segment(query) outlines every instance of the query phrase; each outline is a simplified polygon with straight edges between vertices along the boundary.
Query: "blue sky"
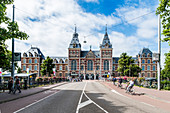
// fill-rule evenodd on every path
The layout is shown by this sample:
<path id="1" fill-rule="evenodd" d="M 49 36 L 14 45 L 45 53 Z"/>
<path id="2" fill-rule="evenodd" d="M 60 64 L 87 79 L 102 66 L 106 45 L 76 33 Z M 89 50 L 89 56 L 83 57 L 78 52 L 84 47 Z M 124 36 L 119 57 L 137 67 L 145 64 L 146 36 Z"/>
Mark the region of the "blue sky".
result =
<path id="1" fill-rule="evenodd" d="M 76 24 L 80 42 L 82 46 L 81 50 L 89 50 L 91 44 L 92 46 L 92 50 L 99 50 L 99 46 L 102 42 L 104 36 L 106 23 L 108 27 L 108 32 L 110 40 L 113 46 L 113 56 L 118 57 L 123 52 L 127 52 L 131 56 L 136 56 L 140 50 L 144 47 L 148 47 L 153 52 L 157 52 L 157 33 L 158 29 L 157 24 L 158 23 L 156 14 L 149 12 L 155 11 L 158 4 L 158 0 L 15 0 L 15 18 L 19 25 L 21 30 L 26 32 L 30 36 L 28 40 L 24 41 L 17 40 L 16 42 L 15 51 L 19 51 L 24 52 L 28 50 L 32 46 L 39 47 L 45 56 L 61 56 L 66 57 L 68 52 L 69 43 L 71 42 L 72 36 L 74 32 L 74 25 Z M 163 54 L 169 51 L 168 43 L 162 43 L 162 63 L 165 58 Z M 7 14 L 10 17 L 12 17 L 12 5 L 8 5 Z M 11 50 L 11 40 L 7 41 L 8 46 Z M 83 44 L 84 36 L 86 36 L 87 43 Z"/>

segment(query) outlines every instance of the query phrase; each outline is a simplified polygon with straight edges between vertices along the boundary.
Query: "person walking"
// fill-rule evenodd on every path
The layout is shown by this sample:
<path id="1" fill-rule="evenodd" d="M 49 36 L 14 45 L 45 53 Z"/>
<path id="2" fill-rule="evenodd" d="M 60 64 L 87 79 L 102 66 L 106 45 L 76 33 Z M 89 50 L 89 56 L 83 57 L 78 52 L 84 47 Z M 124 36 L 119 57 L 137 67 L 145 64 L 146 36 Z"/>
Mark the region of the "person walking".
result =
<path id="1" fill-rule="evenodd" d="M 21 93 L 20 86 L 20 82 L 18 76 L 16 76 L 15 86 L 13 94 L 15 94 L 15 93 L 18 88 L 19 92 L 20 93 Z"/>
<path id="2" fill-rule="evenodd" d="M 13 90 L 12 86 L 13 88 L 13 78 L 11 76 L 8 82 L 8 86 L 9 92 L 8 94 L 10 94 Z"/>
<path id="3" fill-rule="evenodd" d="M 116 78 L 114 76 L 113 79 L 113 84 L 116 85 L 115 82 L 116 82 Z"/>

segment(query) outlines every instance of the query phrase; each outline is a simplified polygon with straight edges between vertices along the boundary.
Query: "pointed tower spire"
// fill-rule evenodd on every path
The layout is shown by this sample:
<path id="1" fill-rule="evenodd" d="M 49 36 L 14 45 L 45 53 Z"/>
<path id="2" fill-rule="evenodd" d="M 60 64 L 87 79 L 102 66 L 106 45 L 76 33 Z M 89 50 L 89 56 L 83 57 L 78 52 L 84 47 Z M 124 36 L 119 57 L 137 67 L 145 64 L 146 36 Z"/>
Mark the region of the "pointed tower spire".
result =
<path id="1" fill-rule="evenodd" d="M 107 30 L 107 25 L 106 23 L 105 33 L 102 43 L 100 47 L 101 48 L 112 48 L 112 44 L 110 42 L 109 35 L 108 37 Z"/>
<path id="2" fill-rule="evenodd" d="M 107 33 L 107 25 L 106 23 L 105 33 Z"/>
<path id="3" fill-rule="evenodd" d="M 75 34 L 77 30 L 76 25 L 75 23 Z"/>
<path id="4" fill-rule="evenodd" d="M 81 48 L 81 44 L 79 42 L 77 30 L 76 23 L 75 26 L 75 34 L 74 32 L 73 37 L 69 46 L 69 48 Z"/>

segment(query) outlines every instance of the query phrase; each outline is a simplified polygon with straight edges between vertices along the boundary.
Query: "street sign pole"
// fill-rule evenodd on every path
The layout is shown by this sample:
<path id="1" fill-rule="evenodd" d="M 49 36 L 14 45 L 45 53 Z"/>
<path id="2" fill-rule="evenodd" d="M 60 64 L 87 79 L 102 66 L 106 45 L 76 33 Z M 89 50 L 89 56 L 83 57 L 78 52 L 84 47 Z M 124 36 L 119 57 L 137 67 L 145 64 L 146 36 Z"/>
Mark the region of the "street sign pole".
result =
<path id="1" fill-rule="evenodd" d="M 11 71 L 11 76 L 13 77 L 13 88 L 14 88 L 14 70 L 15 70 L 15 67 L 14 67 L 14 37 L 12 38 L 12 71 Z M 12 20 L 14 24 L 14 8 L 16 7 L 13 5 L 13 19 Z M 13 31 L 12 32 L 13 32 Z M 12 33 L 13 34 L 13 33 Z"/>
<path id="2" fill-rule="evenodd" d="M 158 74 L 157 80 L 158 90 L 160 90 L 160 75 L 161 61 L 161 26 L 160 13 L 158 16 L 158 47 L 159 61 L 157 63 L 157 68 L 158 72 L 157 70 Z M 159 0 L 158 1 L 159 3 Z"/>

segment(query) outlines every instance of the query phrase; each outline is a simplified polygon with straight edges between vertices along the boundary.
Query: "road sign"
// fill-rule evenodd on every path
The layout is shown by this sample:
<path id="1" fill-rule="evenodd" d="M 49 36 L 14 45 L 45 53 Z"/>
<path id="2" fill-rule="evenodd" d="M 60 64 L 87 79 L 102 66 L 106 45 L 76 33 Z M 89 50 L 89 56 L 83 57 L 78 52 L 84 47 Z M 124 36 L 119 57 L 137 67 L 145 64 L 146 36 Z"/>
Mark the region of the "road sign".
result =
<path id="1" fill-rule="evenodd" d="M 55 77 L 55 68 L 53 68 L 53 73 Z"/>
<path id="2" fill-rule="evenodd" d="M 15 53 L 14 54 L 14 61 L 21 61 L 21 53 L 17 53 L 19 52 Z"/>
<path id="3" fill-rule="evenodd" d="M 29 74 L 29 68 L 27 68 L 27 74 Z"/>
<path id="4" fill-rule="evenodd" d="M 0 76 L 2 76 L 2 68 L 0 68 Z"/>
<path id="5" fill-rule="evenodd" d="M 152 61 L 157 62 L 159 61 L 159 53 L 153 53 L 152 56 Z"/>

